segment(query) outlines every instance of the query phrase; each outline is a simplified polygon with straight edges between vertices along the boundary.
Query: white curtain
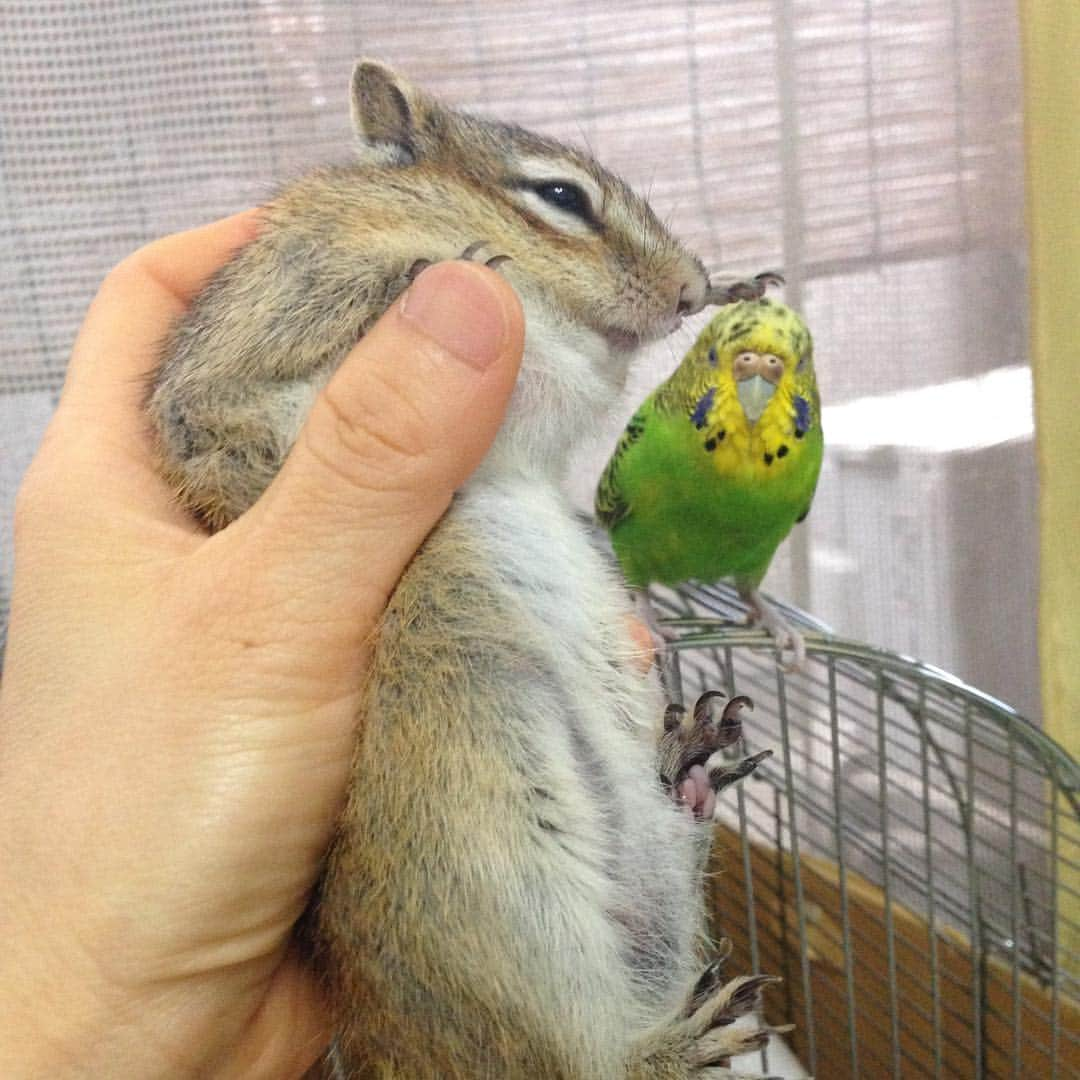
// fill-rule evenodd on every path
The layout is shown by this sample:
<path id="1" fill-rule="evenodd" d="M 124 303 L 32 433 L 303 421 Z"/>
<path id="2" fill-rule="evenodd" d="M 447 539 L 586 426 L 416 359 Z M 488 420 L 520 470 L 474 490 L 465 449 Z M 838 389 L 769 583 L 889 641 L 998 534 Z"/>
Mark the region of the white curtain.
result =
<path id="1" fill-rule="evenodd" d="M 784 269 L 787 301 L 803 310 L 815 335 L 826 425 L 826 464 L 814 509 L 777 558 L 765 587 L 810 609 L 839 632 L 900 650 L 950 670 L 1037 718 L 1035 481 L 1027 356 L 1018 26 L 1013 0 L 677 0 L 372 3 L 302 0 L 4 0 L 0 62 L 0 625 L 12 566 L 10 516 L 13 494 L 52 408 L 74 334 L 97 283 L 111 265 L 144 240 L 253 204 L 308 165 L 349 156 L 347 78 L 354 57 L 363 53 L 390 61 L 422 85 L 456 103 L 586 145 L 642 191 L 717 273 Z M 675 365 L 696 326 L 648 355 L 634 374 L 625 401 L 583 452 L 570 486 L 583 504 L 622 423 L 645 392 Z"/>

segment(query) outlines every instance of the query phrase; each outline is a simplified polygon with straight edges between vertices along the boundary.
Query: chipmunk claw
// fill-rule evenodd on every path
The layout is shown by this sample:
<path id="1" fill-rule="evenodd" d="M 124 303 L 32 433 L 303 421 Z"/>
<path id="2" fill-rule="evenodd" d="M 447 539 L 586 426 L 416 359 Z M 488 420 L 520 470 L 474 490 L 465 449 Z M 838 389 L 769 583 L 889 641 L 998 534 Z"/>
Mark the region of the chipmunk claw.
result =
<path id="1" fill-rule="evenodd" d="M 716 756 L 717 752 L 737 742 L 742 735 L 741 712 L 743 708 L 753 708 L 752 700 L 744 695 L 737 695 L 728 700 L 719 718 L 713 718 L 712 702 L 727 696 L 712 689 L 699 697 L 690 716 L 682 705 L 670 703 L 665 710 L 662 735 L 657 746 L 660 778 L 665 787 L 700 820 L 710 820 L 715 807 L 715 794 L 750 773 L 771 751 L 755 755 L 733 765 Z"/>
<path id="2" fill-rule="evenodd" d="M 458 258 L 463 261 L 474 261 L 476 254 L 486 245 L 486 241 L 477 241 L 468 245 L 460 254 Z"/>
<path id="3" fill-rule="evenodd" d="M 486 241 L 476 241 L 467 246 L 458 258 L 464 261 L 475 261 L 475 257 L 486 245 Z M 512 261 L 510 256 L 503 254 L 496 254 L 483 261 L 485 266 L 493 269 L 497 269 L 506 262 Z"/>
<path id="4" fill-rule="evenodd" d="M 405 274 L 406 280 L 410 283 L 416 279 L 422 271 L 432 265 L 432 260 L 424 258 L 417 258 L 410 266 Z"/>
<path id="5" fill-rule="evenodd" d="M 711 759 L 706 764 L 705 768 L 712 790 L 717 793 L 753 773 L 760 763 L 774 754 L 772 749 L 767 749 L 754 755 L 749 756 L 731 765 L 721 759 L 714 764 Z"/>
<path id="6" fill-rule="evenodd" d="M 713 1080 L 743 1080 L 743 1074 L 730 1071 L 730 1059 L 765 1047 L 772 1034 L 784 1030 L 753 1022 L 752 1015 L 758 1010 L 763 989 L 782 980 L 772 975 L 743 975 L 724 982 L 718 976 L 719 966 L 726 957 L 726 953 L 707 967 L 686 998 L 684 1008 L 666 1025 L 652 1035 L 629 1073 L 636 1078 L 660 1076 L 690 1076 Z M 751 1018 L 748 1022 L 735 1023 L 745 1017 Z"/>
<path id="7" fill-rule="evenodd" d="M 756 1011 L 760 1004 L 761 994 L 766 987 L 783 981 L 776 976 L 759 974 L 739 976 L 717 987 L 689 1013 L 685 1021 L 688 1035 L 692 1041 L 688 1054 L 691 1064 L 699 1069 L 729 1066 L 731 1058 L 763 1048 L 767 1045 L 772 1034 L 780 1030 L 766 1026 L 754 1027 L 733 1026 L 737 1020 Z"/>
<path id="8" fill-rule="evenodd" d="M 715 957 L 706 967 L 700 976 L 692 991 L 688 1000 L 687 1015 L 692 1015 L 716 990 L 721 984 L 721 972 L 726 962 L 731 956 L 734 947 L 730 939 L 722 938 L 717 944 Z"/>
<path id="9" fill-rule="evenodd" d="M 434 264 L 432 259 L 418 258 L 410 266 L 406 273 L 406 280 L 410 283 L 425 269 Z M 477 241 L 467 246 L 457 258 L 463 261 L 475 261 L 475 257 L 485 246 L 485 241 Z M 497 269 L 506 263 L 512 261 L 512 257 L 504 254 L 496 254 L 484 260 L 484 265 L 492 269 Z"/>

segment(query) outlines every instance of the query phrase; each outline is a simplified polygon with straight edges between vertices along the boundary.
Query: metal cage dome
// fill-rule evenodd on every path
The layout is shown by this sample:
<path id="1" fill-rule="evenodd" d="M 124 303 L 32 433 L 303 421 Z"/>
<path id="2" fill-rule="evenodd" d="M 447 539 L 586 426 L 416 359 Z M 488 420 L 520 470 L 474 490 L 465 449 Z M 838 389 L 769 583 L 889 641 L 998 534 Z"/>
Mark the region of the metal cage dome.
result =
<path id="1" fill-rule="evenodd" d="M 744 746 L 730 749 L 733 756 L 772 747 L 775 753 L 747 780 L 721 797 L 710 889 L 715 933 L 735 942 L 732 970 L 772 972 L 785 978 L 765 1003 L 769 1021 L 797 1024 L 787 1039 L 810 1074 L 819 1077 L 986 1077 L 1061 1078 L 1080 1075 L 1080 770 L 1061 747 L 1008 706 L 935 668 L 893 653 L 836 637 L 805 613 L 779 605 L 805 635 L 808 656 L 804 671 L 785 675 L 766 634 L 736 624 L 746 612 L 731 589 L 689 587 L 651 594 L 658 615 L 681 635 L 671 645 L 668 689 L 690 701 L 707 688 L 750 695 L 757 708 L 744 721 Z"/>

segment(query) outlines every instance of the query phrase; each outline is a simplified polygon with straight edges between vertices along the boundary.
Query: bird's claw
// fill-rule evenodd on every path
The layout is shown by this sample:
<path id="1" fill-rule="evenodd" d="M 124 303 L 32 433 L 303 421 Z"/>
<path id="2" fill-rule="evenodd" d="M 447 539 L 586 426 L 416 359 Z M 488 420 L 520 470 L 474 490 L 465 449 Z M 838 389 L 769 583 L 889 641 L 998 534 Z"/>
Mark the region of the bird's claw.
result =
<path id="1" fill-rule="evenodd" d="M 785 279 L 776 271 L 767 271 L 756 275 L 750 279 L 740 279 L 724 284 L 710 284 L 706 291 L 705 304 L 720 306 L 744 300 L 751 301 L 761 299 L 769 286 L 782 286 Z"/>
<path id="2" fill-rule="evenodd" d="M 785 674 L 794 674 L 803 670 L 806 662 L 806 645 L 802 634 L 780 618 L 778 625 L 772 625 L 763 620 L 761 624 L 772 637 L 779 654 L 778 665 Z M 785 660 L 783 656 L 790 651 L 791 660 Z"/>
<path id="3" fill-rule="evenodd" d="M 785 674 L 794 674 L 804 670 L 806 661 L 806 651 L 805 640 L 799 632 L 792 630 L 786 646 L 781 648 L 781 658 L 780 665 Z M 791 660 L 786 662 L 782 659 L 783 650 L 789 645 L 793 655 Z"/>
<path id="4" fill-rule="evenodd" d="M 743 597 L 750 609 L 747 622 L 751 626 L 759 626 L 771 636 L 780 655 L 779 666 L 787 675 L 804 670 L 807 656 L 805 640 L 802 634 L 786 620 L 780 612 L 759 593 L 754 590 Z M 789 651 L 792 655 L 792 660 L 784 661 L 784 654 Z"/>

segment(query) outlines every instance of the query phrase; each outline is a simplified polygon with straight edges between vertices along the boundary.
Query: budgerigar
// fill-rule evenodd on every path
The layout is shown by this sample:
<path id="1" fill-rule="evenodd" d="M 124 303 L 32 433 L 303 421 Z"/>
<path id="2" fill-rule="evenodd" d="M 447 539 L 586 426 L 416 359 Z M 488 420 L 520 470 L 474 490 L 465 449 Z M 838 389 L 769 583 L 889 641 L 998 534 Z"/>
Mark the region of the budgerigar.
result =
<path id="1" fill-rule="evenodd" d="M 781 541 L 809 511 L 821 467 L 824 443 L 810 332 L 791 308 L 765 297 L 728 304 L 708 323 L 676 371 L 644 401 L 627 425 L 599 482 L 595 504 L 597 518 L 609 531 L 615 551 L 629 584 L 638 591 L 653 583 L 674 586 L 690 580 L 710 583 L 731 577 L 755 620 L 770 632 L 781 650 L 792 649 L 795 668 L 804 664 L 805 648 L 802 638 L 757 590 Z"/>

